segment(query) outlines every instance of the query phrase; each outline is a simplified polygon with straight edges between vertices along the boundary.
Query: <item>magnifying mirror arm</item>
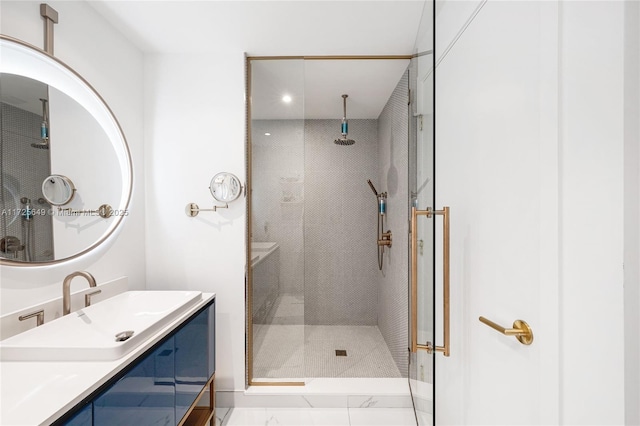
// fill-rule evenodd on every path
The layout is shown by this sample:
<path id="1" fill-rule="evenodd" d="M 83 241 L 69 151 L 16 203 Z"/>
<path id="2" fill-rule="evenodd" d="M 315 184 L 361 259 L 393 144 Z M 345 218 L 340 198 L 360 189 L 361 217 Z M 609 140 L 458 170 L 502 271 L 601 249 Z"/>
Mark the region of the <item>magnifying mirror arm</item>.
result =
<path id="1" fill-rule="evenodd" d="M 96 210 L 74 210 L 70 208 L 64 208 L 66 209 L 59 208 L 59 211 L 67 215 L 97 215 L 105 219 L 110 218 L 113 214 L 113 210 L 111 206 L 107 204 L 103 204 Z"/>
<path id="2" fill-rule="evenodd" d="M 224 206 L 215 206 L 214 204 L 213 208 L 209 209 L 200 209 L 197 203 L 189 203 L 186 207 L 186 212 L 187 216 L 191 217 L 195 217 L 202 211 L 210 211 L 217 212 L 218 209 L 225 209 L 229 208 L 228 202 L 227 204 L 226 202 Z"/>

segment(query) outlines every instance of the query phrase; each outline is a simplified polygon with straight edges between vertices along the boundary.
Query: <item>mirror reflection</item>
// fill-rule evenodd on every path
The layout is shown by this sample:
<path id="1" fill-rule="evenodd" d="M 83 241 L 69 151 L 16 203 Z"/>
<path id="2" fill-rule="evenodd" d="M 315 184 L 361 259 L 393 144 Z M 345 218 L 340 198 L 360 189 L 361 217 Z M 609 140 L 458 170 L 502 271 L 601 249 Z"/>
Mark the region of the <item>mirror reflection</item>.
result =
<path id="1" fill-rule="evenodd" d="M 56 59 L 31 46 L 15 40 L 0 37 L 0 184 L 2 188 L 0 196 L 0 264 L 23 266 L 52 263 L 72 258 L 87 252 L 106 240 L 127 215 L 132 183 L 131 161 L 127 145 L 119 125 L 109 109 L 94 89 L 75 72 Z M 103 214 L 104 206 L 108 206 L 109 214 Z"/>
<path id="2" fill-rule="evenodd" d="M 71 180 L 64 176 L 58 175 L 52 175 L 44 179 L 42 186 L 42 193 L 45 199 L 49 204 L 57 206 L 64 205 L 71 201 L 75 192 L 75 188 Z"/>
<path id="3" fill-rule="evenodd" d="M 2 73 L 0 77 L 0 105 L 1 111 L 0 130 L 0 160 L 2 168 L 0 175 L 2 194 L 0 198 L 0 257 L 25 261 L 41 261 L 54 260 L 52 217 L 47 214 L 50 207 L 43 196 L 41 185 L 45 178 L 50 175 L 50 154 L 48 134 L 48 86 L 38 81 L 17 75 Z"/>

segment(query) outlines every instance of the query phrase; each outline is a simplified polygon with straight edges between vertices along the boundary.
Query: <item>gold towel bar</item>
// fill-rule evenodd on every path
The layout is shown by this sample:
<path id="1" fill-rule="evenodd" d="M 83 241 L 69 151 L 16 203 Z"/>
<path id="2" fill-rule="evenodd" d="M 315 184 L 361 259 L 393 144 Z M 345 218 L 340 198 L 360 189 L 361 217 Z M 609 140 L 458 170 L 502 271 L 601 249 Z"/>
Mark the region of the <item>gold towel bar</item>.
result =
<path id="1" fill-rule="evenodd" d="M 418 349 L 425 350 L 429 353 L 436 352 L 442 352 L 445 357 L 450 356 L 450 207 L 444 206 L 442 210 L 435 210 L 428 208 L 425 210 L 419 210 L 414 207 L 411 210 L 411 314 L 412 318 L 411 335 L 411 352 L 416 352 Z M 429 341 L 424 345 L 417 343 L 417 330 L 418 290 L 417 251 L 418 217 L 423 215 L 429 218 L 436 215 L 443 215 L 443 346 L 437 346 Z"/>
<path id="2" fill-rule="evenodd" d="M 516 320 L 513 324 L 513 328 L 508 329 L 499 325 L 492 321 L 480 315 L 479 321 L 485 324 L 503 334 L 507 336 L 512 336 L 516 337 L 519 342 L 525 345 L 530 345 L 533 341 L 533 334 L 532 330 L 526 322 L 522 320 Z"/>

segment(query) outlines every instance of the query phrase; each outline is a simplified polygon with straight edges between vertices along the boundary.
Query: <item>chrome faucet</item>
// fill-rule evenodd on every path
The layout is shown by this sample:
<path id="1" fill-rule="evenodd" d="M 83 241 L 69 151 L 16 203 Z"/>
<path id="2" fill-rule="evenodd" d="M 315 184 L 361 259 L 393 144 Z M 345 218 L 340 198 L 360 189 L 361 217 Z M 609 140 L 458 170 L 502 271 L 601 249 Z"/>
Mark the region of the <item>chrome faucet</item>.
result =
<path id="1" fill-rule="evenodd" d="M 70 293 L 70 286 L 72 279 L 78 276 L 84 277 L 88 281 L 90 288 L 96 287 L 96 283 L 95 279 L 89 272 L 83 271 L 77 271 L 70 274 L 64 279 L 63 284 L 63 315 L 66 315 L 70 313 L 71 298 Z"/>

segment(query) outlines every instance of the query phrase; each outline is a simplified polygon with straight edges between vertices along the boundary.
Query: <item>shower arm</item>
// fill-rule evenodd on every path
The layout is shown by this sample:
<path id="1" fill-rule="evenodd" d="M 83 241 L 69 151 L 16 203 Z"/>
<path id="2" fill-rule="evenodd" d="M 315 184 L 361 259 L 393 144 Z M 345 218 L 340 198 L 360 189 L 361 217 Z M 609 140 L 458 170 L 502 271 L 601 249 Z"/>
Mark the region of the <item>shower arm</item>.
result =
<path id="1" fill-rule="evenodd" d="M 342 95 L 343 99 L 343 117 L 346 121 L 346 99 L 348 95 Z"/>

